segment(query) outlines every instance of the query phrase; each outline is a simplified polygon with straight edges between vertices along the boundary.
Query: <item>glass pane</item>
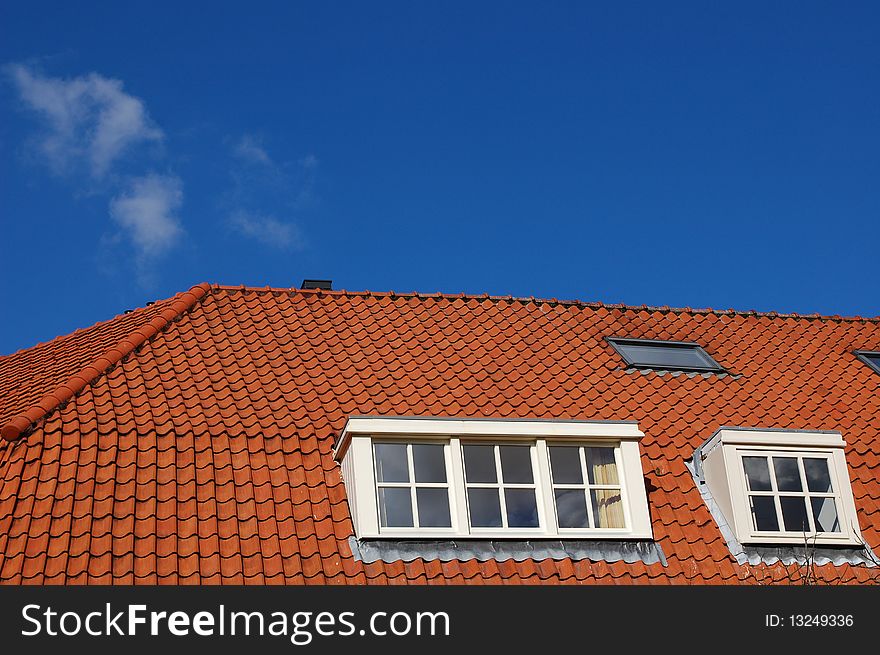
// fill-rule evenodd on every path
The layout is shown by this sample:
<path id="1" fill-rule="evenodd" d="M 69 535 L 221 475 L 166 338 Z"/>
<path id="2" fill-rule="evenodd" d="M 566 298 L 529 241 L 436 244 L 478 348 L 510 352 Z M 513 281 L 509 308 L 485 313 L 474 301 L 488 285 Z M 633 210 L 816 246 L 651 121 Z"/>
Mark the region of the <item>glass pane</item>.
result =
<path id="1" fill-rule="evenodd" d="M 641 366 L 696 368 L 716 368 L 716 364 L 699 346 L 686 346 L 635 344 L 617 343 L 618 348 L 627 355 L 634 365 Z"/>
<path id="2" fill-rule="evenodd" d="M 840 527 L 837 513 L 835 503 L 833 498 L 811 498 L 812 510 L 813 516 L 817 531 L 824 532 L 840 532 Z"/>
<path id="3" fill-rule="evenodd" d="M 504 483 L 516 483 L 531 484 L 533 479 L 530 450 L 530 446 L 501 446 L 500 450 L 502 473 L 502 478 Z"/>
<path id="4" fill-rule="evenodd" d="M 589 528 L 585 492 L 581 489 L 557 489 L 555 492 L 558 526 L 561 528 Z"/>
<path id="5" fill-rule="evenodd" d="M 797 461 L 797 459 L 792 457 L 773 457 L 774 467 L 778 491 L 802 491 L 802 486 Z"/>
<path id="6" fill-rule="evenodd" d="M 583 479 L 579 451 L 579 447 L 563 446 L 553 446 L 549 448 L 553 481 L 556 484 L 583 484 Z"/>
<path id="7" fill-rule="evenodd" d="M 376 444 L 375 448 L 376 466 L 377 478 L 379 482 L 409 482 L 409 476 L 406 449 L 406 444 Z"/>
<path id="8" fill-rule="evenodd" d="M 810 528 L 807 517 L 805 499 L 799 496 L 780 496 L 780 502 L 785 530 L 793 532 L 808 532 Z"/>
<path id="9" fill-rule="evenodd" d="M 469 488 L 467 492 L 470 512 L 471 527 L 502 527 L 501 511 L 499 493 L 498 489 L 489 489 Z"/>
<path id="10" fill-rule="evenodd" d="M 446 476 L 444 446 L 435 444 L 413 444 L 412 449 L 415 481 L 423 483 L 446 483 Z"/>
<path id="11" fill-rule="evenodd" d="M 379 500 L 380 522 L 382 527 L 413 527 L 413 520 L 410 488 L 383 488 L 379 487 Z"/>
<path id="12" fill-rule="evenodd" d="M 829 493 L 833 492 L 827 460 L 823 458 L 804 458 L 803 462 L 809 490 L 814 492 Z"/>
<path id="13" fill-rule="evenodd" d="M 472 482 L 493 483 L 497 481 L 496 465 L 494 455 L 494 446 L 474 445 L 467 445 L 463 447 L 466 478 L 468 482 Z"/>
<path id="14" fill-rule="evenodd" d="M 539 526 L 537 507 L 534 489 L 505 489 L 505 499 L 508 527 L 513 528 L 533 528 Z"/>
<path id="15" fill-rule="evenodd" d="M 861 356 L 872 368 L 878 372 L 880 372 L 880 354 L 869 353 L 862 353 Z"/>
<path id="16" fill-rule="evenodd" d="M 761 457 L 748 456 L 742 458 L 744 468 L 748 483 L 749 489 L 753 491 L 771 491 L 770 477 L 767 458 Z"/>
<path id="17" fill-rule="evenodd" d="M 769 496 L 750 496 L 750 499 L 753 521 L 755 529 L 759 531 L 779 531 L 778 519 L 775 505 L 773 497 Z M 759 460 L 764 458 L 755 458 Z"/>
<path id="18" fill-rule="evenodd" d="M 618 475 L 613 448 L 603 447 L 586 448 L 586 456 L 588 475 L 591 484 L 619 484 Z"/>
<path id="19" fill-rule="evenodd" d="M 420 527 L 451 527 L 448 493 L 446 489 L 422 488 L 416 488 L 419 521 Z"/>
<path id="20" fill-rule="evenodd" d="M 594 518 L 596 522 L 596 527 L 603 528 L 624 528 L 625 524 L 621 494 L 620 490 L 594 490 L 590 490 Z"/>

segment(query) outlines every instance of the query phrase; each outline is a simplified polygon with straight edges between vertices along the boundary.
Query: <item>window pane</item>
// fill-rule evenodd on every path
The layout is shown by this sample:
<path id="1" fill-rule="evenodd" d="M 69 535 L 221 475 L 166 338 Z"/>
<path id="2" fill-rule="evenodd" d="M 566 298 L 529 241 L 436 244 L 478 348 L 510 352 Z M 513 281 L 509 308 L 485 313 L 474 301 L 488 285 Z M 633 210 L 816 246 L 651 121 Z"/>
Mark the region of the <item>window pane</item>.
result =
<path id="1" fill-rule="evenodd" d="M 695 368 L 716 368 L 717 364 L 698 346 L 662 345 L 623 343 L 617 343 L 618 348 L 625 353 L 635 366 L 641 366 Z"/>
<path id="2" fill-rule="evenodd" d="M 621 494 L 620 490 L 597 490 L 595 489 L 590 491 L 594 517 L 596 522 L 596 527 L 603 528 L 624 528 L 625 524 Z"/>
<path id="3" fill-rule="evenodd" d="M 383 488 L 379 487 L 379 500 L 380 522 L 382 527 L 413 527 L 413 520 L 410 488 Z"/>
<path id="4" fill-rule="evenodd" d="M 377 478 L 379 482 L 409 482 L 409 476 L 406 449 L 406 444 L 376 444 L 375 448 L 376 466 Z"/>
<path id="5" fill-rule="evenodd" d="M 448 493 L 446 489 L 422 488 L 416 488 L 419 521 L 420 527 L 451 527 Z"/>
<path id="6" fill-rule="evenodd" d="M 586 448 L 586 455 L 588 474 L 589 480 L 591 484 L 619 484 L 617 470 L 613 448 L 603 447 Z"/>
<path id="7" fill-rule="evenodd" d="M 502 527 L 501 510 L 500 506 L 499 491 L 496 489 L 489 489 L 469 488 L 467 493 L 470 512 L 471 527 Z"/>
<path id="8" fill-rule="evenodd" d="M 811 498 L 812 510 L 813 516 L 817 531 L 824 532 L 840 532 L 840 527 L 834 499 L 832 498 Z"/>
<path id="9" fill-rule="evenodd" d="M 771 491 L 770 477 L 767 458 L 763 457 L 748 456 L 742 458 L 744 468 L 748 483 L 749 489 L 753 491 Z"/>
<path id="10" fill-rule="evenodd" d="M 585 492 L 581 489 L 557 489 L 555 492 L 558 526 L 561 528 L 589 528 Z"/>
<path id="11" fill-rule="evenodd" d="M 754 526 L 757 531 L 778 531 L 779 529 L 777 514 L 773 497 L 767 496 L 750 496 L 751 507 Z M 762 458 L 751 458 L 754 459 L 764 459 Z"/>
<path id="12" fill-rule="evenodd" d="M 816 492 L 829 493 L 833 492 L 827 460 L 823 458 L 804 458 L 803 462 L 809 490 Z"/>
<path id="13" fill-rule="evenodd" d="M 801 481 L 796 458 L 790 457 L 773 457 L 774 467 L 778 491 L 802 491 Z"/>
<path id="14" fill-rule="evenodd" d="M 533 480 L 532 467 L 531 463 L 530 446 L 501 446 L 500 450 L 502 473 L 502 478 L 504 483 L 516 483 L 531 484 Z"/>
<path id="15" fill-rule="evenodd" d="M 446 483 L 446 476 L 444 446 L 435 444 L 413 444 L 412 449 L 415 481 L 423 483 Z"/>
<path id="16" fill-rule="evenodd" d="M 531 528 L 539 526 L 537 507 L 534 489 L 505 489 L 505 498 L 508 527 L 513 528 Z"/>
<path id="17" fill-rule="evenodd" d="M 472 482 L 493 483 L 497 481 L 496 467 L 494 455 L 494 446 L 476 445 L 467 445 L 463 447 L 464 455 L 464 461 L 467 481 Z"/>
<path id="18" fill-rule="evenodd" d="M 872 368 L 880 374 L 880 354 L 874 353 L 860 352 L 859 357 Z"/>
<path id="19" fill-rule="evenodd" d="M 809 532 L 809 525 L 807 517 L 805 499 L 799 496 L 780 496 L 780 502 L 785 530 L 793 532 Z"/>
<path id="20" fill-rule="evenodd" d="M 563 446 L 553 446 L 549 448 L 553 481 L 556 484 L 582 484 L 583 482 L 579 451 L 579 447 Z"/>

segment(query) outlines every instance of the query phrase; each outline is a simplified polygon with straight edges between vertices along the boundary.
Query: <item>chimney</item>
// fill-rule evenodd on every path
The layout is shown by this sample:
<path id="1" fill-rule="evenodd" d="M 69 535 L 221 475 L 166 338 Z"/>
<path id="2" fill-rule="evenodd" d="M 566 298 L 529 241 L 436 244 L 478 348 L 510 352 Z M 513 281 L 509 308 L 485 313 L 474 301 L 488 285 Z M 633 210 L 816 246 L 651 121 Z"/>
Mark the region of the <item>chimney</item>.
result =
<path id="1" fill-rule="evenodd" d="M 312 279 L 304 279 L 301 285 L 301 289 L 309 289 L 313 290 L 317 289 L 324 290 L 332 290 L 332 280 Z"/>

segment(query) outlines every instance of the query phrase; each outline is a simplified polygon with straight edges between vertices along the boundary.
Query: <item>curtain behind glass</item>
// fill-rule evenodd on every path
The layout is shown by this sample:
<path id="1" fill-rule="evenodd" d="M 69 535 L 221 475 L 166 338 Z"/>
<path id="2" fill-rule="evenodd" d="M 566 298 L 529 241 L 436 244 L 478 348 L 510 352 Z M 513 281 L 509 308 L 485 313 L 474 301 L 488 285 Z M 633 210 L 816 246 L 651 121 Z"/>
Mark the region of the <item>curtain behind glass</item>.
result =
<path id="1" fill-rule="evenodd" d="M 597 527 L 604 528 L 625 528 L 625 520 L 621 493 L 619 489 L 591 489 L 591 499 Z M 589 479 L 590 483 L 596 485 L 619 485 L 619 478 L 613 448 L 588 448 L 586 453 Z"/>

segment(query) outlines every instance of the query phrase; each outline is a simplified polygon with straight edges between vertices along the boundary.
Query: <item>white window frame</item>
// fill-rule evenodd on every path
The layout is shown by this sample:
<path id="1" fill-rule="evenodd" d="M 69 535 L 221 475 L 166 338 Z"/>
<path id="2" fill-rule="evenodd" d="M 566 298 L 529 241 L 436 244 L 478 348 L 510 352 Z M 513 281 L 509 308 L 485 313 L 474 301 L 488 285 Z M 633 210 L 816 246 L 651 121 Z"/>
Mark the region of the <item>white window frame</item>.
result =
<path id="1" fill-rule="evenodd" d="M 461 419 L 447 419 L 412 417 L 357 417 L 349 419 L 337 443 L 335 457 L 340 461 L 356 535 L 360 538 L 500 538 L 529 539 L 552 538 L 653 539 L 642 468 L 639 440 L 645 436 L 634 422 Z M 394 441 L 413 443 L 446 443 L 447 480 L 450 491 L 451 528 L 383 528 L 379 526 L 378 489 L 375 478 L 373 444 Z M 530 445 L 539 521 L 539 528 L 470 528 L 462 446 L 467 443 Z M 626 524 L 625 528 L 558 529 L 549 458 L 548 445 L 614 446 Z"/>
<path id="2" fill-rule="evenodd" d="M 745 544 L 826 545 L 863 545 L 844 452 L 845 443 L 840 433 L 723 428 L 703 447 L 701 455 L 706 480 L 713 495 L 719 503 L 739 542 Z M 750 455 L 800 457 L 821 457 L 828 460 L 834 499 L 841 529 L 839 533 L 821 532 L 759 531 L 753 527 L 748 488 L 742 457 Z M 808 492 L 805 486 L 802 492 L 774 492 L 774 497 L 793 495 L 821 496 L 824 494 Z M 771 480 L 776 477 L 771 467 Z M 771 481 L 774 490 L 777 483 Z"/>
<path id="3" fill-rule="evenodd" d="M 376 506 L 378 512 L 378 500 L 379 488 L 404 488 L 409 490 L 414 524 L 419 522 L 418 514 L 417 489 L 422 488 L 436 489 L 445 487 L 447 491 L 447 496 L 450 506 L 450 516 L 452 525 L 454 525 L 455 509 L 452 486 L 449 473 L 451 469 L 451 459 L 449 443 L 439 440 L 432 439 L 416 441 L 397 438 L 377 439 L 372 442 L 374 474 L 375 475 L 375 445 L 399 443 L 407 445 L 407 464 L 410 481 L 405 483 L 383 482 L 375 481 Z M 414 444 L 439 445 L 444 446 L 444 460 L 446 468 L 446 483 L 420 483 L 415 480 L 412 450 L 409 446 Z M 412 527 L 398 527 L 388 528 L 380 527 L 383 532 L 390 531 L 422 535 L 440 535 L 453 533 L 453 527 L 423 527 L 416 525 Z"/>
<path id="4" fill-rule="evenodd" d="M 583 480 L 581 484 L 567 483 L 557 483 L 552 478 L 552 463 L 551 468 L 551 492 L 554 496 L 551 500 L 555 506 L 555 489 L 561 489 L 584 490 L 589 523 L 595 526 L 597 522 L 593 509 L 590 491 L 597 490 L 619 489 L 623 506 L 625 526 L 631 525 L 632 519 L 627 495 L 627 487 L 624 481 L 624 472 L 621 460 L 621 449 L 614 444 L 592 442 L 580 443 L 567 443 L 556 441 L 551 441 L 546 444 L 549 461 L 549 448 L 558 445 L 564 446 L 577 447 Z M 589 472 L 586 464 L 584 450 L 590 447 L 613 447 L 615 462 L 618 474 L 618 483 L 614 485 L 596 484 L 589 482 Z M 583 530 L 579 528 L 566 528 L 558 527 L 558 516 L 554 513 L 558 531 L 561 536 L 571 533 L 577 533 Z M 607 528 L 595 527 L 589 529 L 599 532 L 614 531 L 618 528 Z"/>
<path id="5" fill-rule="evenodd" d="M 465 467 L 463 465 L 461 480 L 465 487 L 466 519 L 463 525 L 468 528 L 471 535 L 475 537 L 494 534 L 500 531 L 507 535 L 515 534 L 530 537 L 542 534 L 546 518 L 546 507 L 540 473 L 540 466 L 537 455 L 538 443 L 532 440 L 494 440 L 490 441 L 474 439 L 466 440 L 456 439 L 461 450 L 463 463 L 464 459 L 464 448 L 469 445 L 481 445 L 492 446 L 496 470 L 496 483 L 467 482 Z M 499 489 L 502 528 L 470 526 L 470 513 L 469 494 L 471 489 Z M 519 527 L 513 528 L 507 527 L 508 519 L 506 512 L 506 489 L 534 489 L 539 526 L 532 528 Z M 515 446 L 528 446 L 533 478 L 532 484 L 503 482 L 499 446 Z"/>

